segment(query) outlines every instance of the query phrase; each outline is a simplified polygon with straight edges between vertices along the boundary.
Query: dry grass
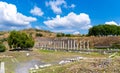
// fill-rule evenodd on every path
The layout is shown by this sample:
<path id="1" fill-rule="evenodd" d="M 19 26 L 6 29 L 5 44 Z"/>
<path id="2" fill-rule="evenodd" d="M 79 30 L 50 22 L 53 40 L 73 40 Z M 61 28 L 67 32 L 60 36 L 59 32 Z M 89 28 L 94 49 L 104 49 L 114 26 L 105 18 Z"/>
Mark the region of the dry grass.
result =
<path id="1" fill-rule="evenodd" d="M 32 51 L 9 51 L 2 53 L 0 53 L 0 61 L 4 61 L 5 63 L 6 73 L 14 73 L 14 69 L 16 68 L 16 64 L 18 63 L 25 62 L 32 60 L 37 60 L 43 62 L 50 63 L 54 63 L 58 62 L 67 58 L 72 58 L 80 56 L 87 57 L 89 57 L 94 58 L 92 57 L 97 58 L 104 58 L 108 56 L 109 55 L 104 55 L 96 53 L 86 54 L 71 52 L 66 52 L 58 51 L 54 52 L 56 51 L 42 50 L 36 50 Z M 30 53 L 30 56 L 26 56 L 26 53 Z"/>
<path id="2" fill-rule="evenodd" d="M 100 59 L 86 60 L 82 60 L 78 62 L 75 62 L 60 66 L 55 66 L 43 69 L 38 70 L 37 73 L 120 73 L 120 57 L 118 58 L 116 58 L 109 61 L 106 59 Z"/>

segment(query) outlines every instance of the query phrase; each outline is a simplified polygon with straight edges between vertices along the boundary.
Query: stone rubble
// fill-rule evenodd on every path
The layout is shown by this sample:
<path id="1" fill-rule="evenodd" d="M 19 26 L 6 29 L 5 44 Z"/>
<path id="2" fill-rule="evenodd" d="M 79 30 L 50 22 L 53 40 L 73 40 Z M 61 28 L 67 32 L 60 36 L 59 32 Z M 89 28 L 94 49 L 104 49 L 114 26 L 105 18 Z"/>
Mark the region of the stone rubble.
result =
<path id="1" fill-rule="evenodd" d="M 77 61 L 85 59 L 82 57 L 75 57 L 77 58 L 72 58 L 67 60 L 63 60 L 59 62 L 60 65 L 68 63 Z"/>

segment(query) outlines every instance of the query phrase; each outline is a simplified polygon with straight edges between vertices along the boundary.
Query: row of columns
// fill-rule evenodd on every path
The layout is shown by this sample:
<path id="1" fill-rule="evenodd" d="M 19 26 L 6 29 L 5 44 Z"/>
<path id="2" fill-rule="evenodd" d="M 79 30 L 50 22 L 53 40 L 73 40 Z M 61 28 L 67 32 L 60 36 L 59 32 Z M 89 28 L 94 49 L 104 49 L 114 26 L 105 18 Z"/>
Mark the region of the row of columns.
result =
<path id="1" fill-rule="evenodd" d="M 89 43 L 91 42 L 87 41 L 79 41 L 71 39 L 67 39 L 69 40 L 44 40 L 46 41 L 43 40 L 38 42 L 36 46 L 37 48 L 48 49 L 53 49 L 60 50 L 64 49 L 69 50 L 78 50 L 85 49 L 89 49 L 89 45 L 90 47 Z"/>

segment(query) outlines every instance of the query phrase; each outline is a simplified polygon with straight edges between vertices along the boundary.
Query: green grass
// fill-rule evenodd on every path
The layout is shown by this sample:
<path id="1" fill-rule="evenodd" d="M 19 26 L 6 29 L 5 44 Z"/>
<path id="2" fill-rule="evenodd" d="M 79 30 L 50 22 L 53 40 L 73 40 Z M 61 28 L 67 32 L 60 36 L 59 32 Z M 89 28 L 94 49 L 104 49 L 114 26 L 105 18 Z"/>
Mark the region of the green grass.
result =
<path id="1" fill-rule="evenodd" d="M 52 50 L 37 50 L 40 52 L 47 53 L 52 53 L 56 51 Z"/>
<path id="2" fill-rule="evenodd" d="M 60 61 L 61 60 L 67 58 L 71 58 L 80 56 L 85 57 L 106 57 L 109 55 L 105 55 L 93 52 L 94 53 L 84 54 L 86 53 L 72 52 L 59 51 L 47 50 L 39 50 L 39 54 L 41 55 L 41 59 L 45 61 L 46 62 Z"/>
<path id="3" fill-rule="evenodd" d="M 80 56 L 80 54 L 79 53 L 75 53 L 63 52 L 59 51 L 45 50 L 40 50 L 39 53 L 41 55 L 41 59 L 45 61 L 46 62 L 52 62 L 61 60 L 65 58 L 76 57 L 76 56 Z"/>

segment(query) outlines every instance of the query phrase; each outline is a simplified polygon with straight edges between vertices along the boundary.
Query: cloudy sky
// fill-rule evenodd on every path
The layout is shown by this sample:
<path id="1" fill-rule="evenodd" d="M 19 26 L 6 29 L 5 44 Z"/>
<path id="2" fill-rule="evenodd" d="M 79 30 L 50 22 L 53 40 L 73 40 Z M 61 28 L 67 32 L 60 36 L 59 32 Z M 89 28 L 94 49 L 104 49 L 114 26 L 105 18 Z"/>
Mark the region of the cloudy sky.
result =
<path id="1" fill-rule="evenodd" d="M 77 33 L 85 34 L 87 33 L 89 28 L 96 25 L 101 24 L 112 24 L 119 25 L 120 21 L 120 0 L 0 0 L 0 30 L 11 30 L 15 29 L 18 30 L 28 28 L 35 28 L 39 29 L 48 30 L 55 32 L 72 33 L 79 34 Z"/>

